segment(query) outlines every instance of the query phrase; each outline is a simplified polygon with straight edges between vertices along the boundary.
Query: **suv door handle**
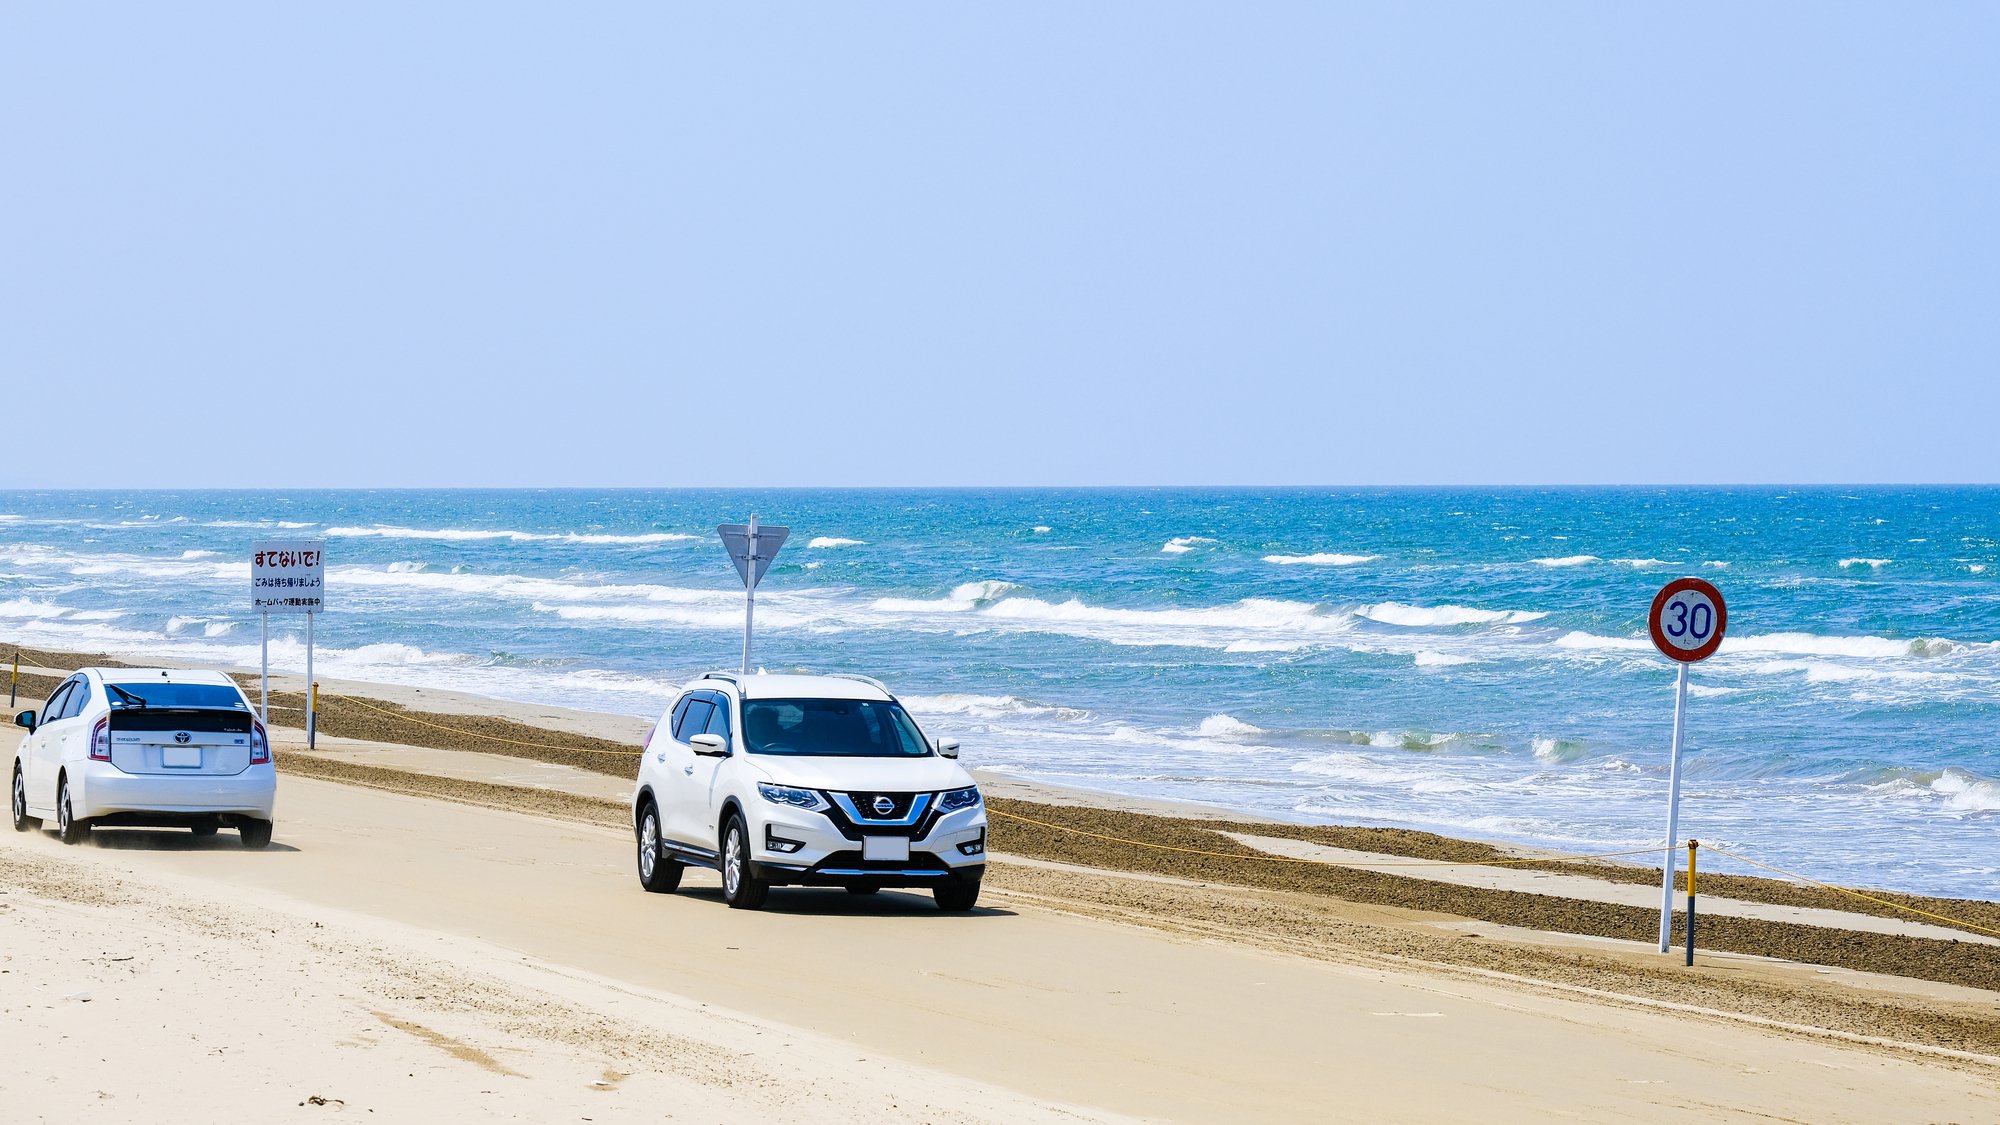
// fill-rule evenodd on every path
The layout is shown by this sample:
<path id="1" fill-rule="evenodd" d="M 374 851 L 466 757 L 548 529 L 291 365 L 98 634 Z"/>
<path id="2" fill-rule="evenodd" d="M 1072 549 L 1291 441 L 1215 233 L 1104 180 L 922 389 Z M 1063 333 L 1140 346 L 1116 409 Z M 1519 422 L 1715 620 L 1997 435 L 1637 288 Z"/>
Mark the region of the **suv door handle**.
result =
<path id="1" fill-rule="evenodd" d="M 691 764 L 684 768 L 684 774 L 691 775 L 694 771 L 694 766 Z"/>

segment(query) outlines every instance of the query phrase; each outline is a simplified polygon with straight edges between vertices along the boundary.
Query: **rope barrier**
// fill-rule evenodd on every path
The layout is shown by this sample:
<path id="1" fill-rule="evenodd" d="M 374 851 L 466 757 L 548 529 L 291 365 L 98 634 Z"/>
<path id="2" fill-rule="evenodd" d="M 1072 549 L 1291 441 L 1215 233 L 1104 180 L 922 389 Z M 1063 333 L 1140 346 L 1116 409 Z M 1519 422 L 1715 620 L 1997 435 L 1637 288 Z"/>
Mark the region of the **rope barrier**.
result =
<path id="1" fill-rule="evenodd" d="M 1468 866 L 1503 866 L 1655 854 L 1661 851 L 1660 846 L 1618 852 L 1476 861 L 1391 861 L 1383 862 L 1341 861 L 1258 854 L 1231 853 L 1163 844 L 1112 836 L 1045 822 L 994 809 L 989 805 L 987 814 L 1057 831 L 1104 841 L 1185 854 L 1194 854 L 1226 859 L 1314 865 L 1344 868 L 1369 869 L 1385 867 L 1412 868 Z"/>
<path id="2" fill-rule="evenodd" d="M 483 739 L 495 742 L 553 752 L 594 753 L 633 757 L 643 756 L 641 750 L 616 750 L 563 746 L 552 746 L 537 742 L 528 742 L 444 725 L 415 717 L 406 713 L 379 707 L 355 697 L 329 695 L 328 697 L 342 700 L 392 718 L 468 737 Z"/>
<path id="3" fill-rule="evenodd" d="M 1943 922 L 1994 937 L 2000 937 L 2000 931 L 1973 923 L 1909 906 L 1876 896 L 1826 883 L 1794 872 L 1742 856 L 1711 844 L 1702 844 L 1703 849 L 1830 891 L 1893 909 Z"/>

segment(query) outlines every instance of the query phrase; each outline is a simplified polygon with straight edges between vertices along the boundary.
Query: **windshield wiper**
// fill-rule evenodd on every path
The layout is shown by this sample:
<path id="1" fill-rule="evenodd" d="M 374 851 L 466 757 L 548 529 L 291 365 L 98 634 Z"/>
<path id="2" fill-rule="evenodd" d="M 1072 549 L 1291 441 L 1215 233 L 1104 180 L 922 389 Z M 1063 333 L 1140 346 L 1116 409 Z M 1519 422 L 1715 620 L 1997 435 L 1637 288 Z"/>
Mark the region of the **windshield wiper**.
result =
<path id="1" fill-rule="evenodd" d="M 117 695 L 128 705 L 144 708 L 148 706 L 147 701 L 143 698 L 115 684 L 105 684 L 107 690 Z"/>

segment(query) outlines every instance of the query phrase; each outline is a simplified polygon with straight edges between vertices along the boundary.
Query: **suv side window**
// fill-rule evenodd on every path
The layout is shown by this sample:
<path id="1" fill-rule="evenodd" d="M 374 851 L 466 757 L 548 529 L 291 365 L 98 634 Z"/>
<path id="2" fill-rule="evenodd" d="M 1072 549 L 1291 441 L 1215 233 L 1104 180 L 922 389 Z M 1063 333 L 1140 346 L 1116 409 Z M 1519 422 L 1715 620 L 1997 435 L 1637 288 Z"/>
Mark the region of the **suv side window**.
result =
<path id="1" fill-rule="evenodd" d="M 91 690 L 87 680 L 79 678 L 73 681 L 73 687 L 62 717 L 69 718 L 79 715 L 90 702 Z"/>
<path id="2" fill-rule="evenodd" d="M 717 734 L 723 738 L 725 747 L 733 749 L 729 702 L 727 696 L 717 696 L 714 709 L 706 727 L 706 733 Z"/>
<path id="3" fill-rule="evenodd" d="M 713 709 L 713 702 L 705 694 L 691 698 L 674 735 L 676 740 L 685 743 L 690 742 L 693 736 L 704 732 Z"/>
<path id="4" fill-rule="evenodd" d="M 62 717 L 62 710 L 66 705 L 74 685 L 74 681 L 65 681 L 52 693 L 44 707 L 39 723 L 43 725 L 56 721 Z"/>
<path id="5" fill-rule="evenodd" d="M 678 740 L 682 729 L 682 725 L 685 714 L 694 697 L 691 693 L 684 696 L 676 703 L 667 722 L 668 733 L 671 738 Z"/>

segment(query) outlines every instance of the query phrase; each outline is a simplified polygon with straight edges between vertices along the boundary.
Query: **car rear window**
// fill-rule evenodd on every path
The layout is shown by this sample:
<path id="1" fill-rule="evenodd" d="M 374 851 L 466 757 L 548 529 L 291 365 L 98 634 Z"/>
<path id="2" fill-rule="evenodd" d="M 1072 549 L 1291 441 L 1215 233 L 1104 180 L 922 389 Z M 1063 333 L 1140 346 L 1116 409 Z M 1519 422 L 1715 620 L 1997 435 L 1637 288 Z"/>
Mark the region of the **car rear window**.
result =
<path id="1" fill-rule="evenodd" d="M 749 752 L 779 755 L 881 757 L 928 756 L 931 750 L 906 712 L 894 701 L 839 699 L 769 699 L 743 702 L 743 737 Z"/>
<path id="2" fill-rule="evenodd" d="M 107 693 L 110 706 L 115 709 L 160 708 L 218 708 L 248 710 L 241 695 L 234 687 L 223 685 L 156 682 L 150 683 L 111 684 Z"/>

